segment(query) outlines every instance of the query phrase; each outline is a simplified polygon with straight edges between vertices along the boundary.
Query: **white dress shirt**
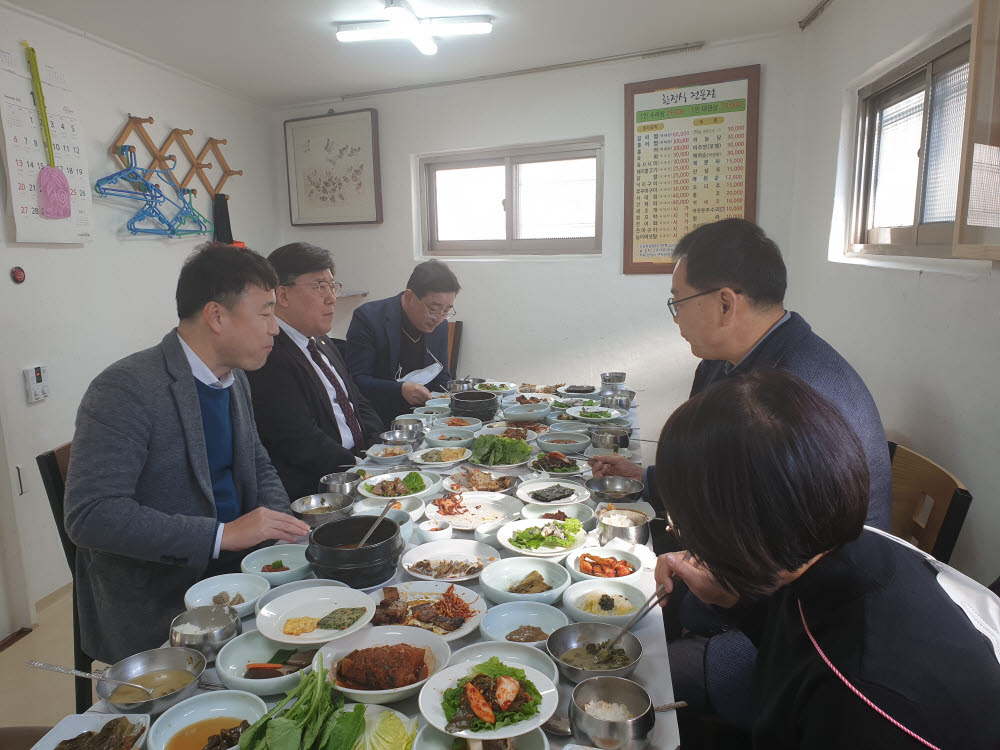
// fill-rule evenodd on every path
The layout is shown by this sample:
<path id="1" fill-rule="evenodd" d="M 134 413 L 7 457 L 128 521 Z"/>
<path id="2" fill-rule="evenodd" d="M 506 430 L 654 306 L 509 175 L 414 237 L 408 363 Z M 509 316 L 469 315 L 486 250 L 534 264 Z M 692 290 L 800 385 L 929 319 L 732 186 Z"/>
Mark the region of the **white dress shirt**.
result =
<path id="1" fill-rule="evenodd" d="M 219 389 L 229 388 L 233 384 L 235 379 L 231 370 L 221 378 L 217 378 L 210 369 L 184 340 L 178 332 L 178 338 L 195 378 L 207 386 Z M 224 524 L 218 523 L 212 558 L 217 559 L 220 555 Z"/>
<path id="2" fill-rule="evenodd" d="M 343 411 L 338 403 L 336 390 L 321 368 L 313 359 L 307 347 L 310 339 L 278 317 L 277 321 L 279 326 L 300 349 L 316 373 L 319 380 L 326 390 L 340 433 L 342 446 L 350 451 L 355 445 L 354 438 Z M 344 392 L 349 397 L 349 392 L 345 383 L 339 374 L 336 368 L 323 353 L 320 347 L 320 355 L 333 373 Z"/>

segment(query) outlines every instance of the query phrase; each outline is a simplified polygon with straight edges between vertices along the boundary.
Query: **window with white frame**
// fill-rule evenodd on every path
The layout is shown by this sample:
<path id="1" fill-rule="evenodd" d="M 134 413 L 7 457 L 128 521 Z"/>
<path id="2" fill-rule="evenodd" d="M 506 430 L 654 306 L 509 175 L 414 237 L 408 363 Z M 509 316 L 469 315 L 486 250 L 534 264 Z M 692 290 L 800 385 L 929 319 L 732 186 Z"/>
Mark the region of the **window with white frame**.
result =
<path id="1" fill-rule="evenodd" d="M 967 26 L 860 90 L 857 149 L 855 159 L 852 234 L 849 253 L 943 257 L 952 257 L 952 242 L 957 208 L 970 57 L 970 30 Z"/>
<path id="2" fill-rule="evenodd" d="M 419 158 L 423 253 L 429 256 L 482 257 L 512 255 L 600 254 L 601 250 L 603 183 L 603 138 L 584 141 L 540 144 L 494 150 L 433 155 Z"/>

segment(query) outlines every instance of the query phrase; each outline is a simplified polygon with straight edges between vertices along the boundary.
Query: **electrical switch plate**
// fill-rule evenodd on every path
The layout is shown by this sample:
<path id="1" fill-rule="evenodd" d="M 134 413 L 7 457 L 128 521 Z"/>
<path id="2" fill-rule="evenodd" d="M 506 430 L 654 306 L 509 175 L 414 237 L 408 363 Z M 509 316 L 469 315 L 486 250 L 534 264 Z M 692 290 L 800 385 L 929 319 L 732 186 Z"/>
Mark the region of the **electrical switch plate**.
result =
<path id="1" fill-rule="evenodd" d="M 25 368 L 23 371 L 26 399 L 28 403 L 32 403 L 40 401 L 48 397 L 49 391 L 46 366 L 37 366 L 30 368 Z"/>

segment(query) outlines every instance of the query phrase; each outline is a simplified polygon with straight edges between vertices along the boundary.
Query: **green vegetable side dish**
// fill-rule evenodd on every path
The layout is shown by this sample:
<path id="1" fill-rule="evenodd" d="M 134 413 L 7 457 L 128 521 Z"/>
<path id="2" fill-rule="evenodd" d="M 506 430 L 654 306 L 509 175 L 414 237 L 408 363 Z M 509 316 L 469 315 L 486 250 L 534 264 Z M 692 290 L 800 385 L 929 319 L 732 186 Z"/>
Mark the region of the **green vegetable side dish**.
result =
<path id="1" fill-rule="evenodd" d="M 570 408 L 570 404 L 557 400 L 552 403 L 553 408 L 562 409 Z M 599 404 L 599 402 L 595 400 L 590 400 L 588 399 L 577 405 L 582 406 L 595 406 Z"/>
<path id="2" fill-rule="evenodd" d="M 473 444 L 473 452 L 470 458 L 472 462 L 491 466 L 519 464 L 527 460 L 531 454 L 531 447 L 522 439 L 515 439 L 492 435 L 485 435 L 477 438 Z"/>
<path id="3" fill-rule="evenodd" d="M 344 630 L 352 625 L 365 614 L 367 608 L 361 607 L 337 608 L 319 620 L 317 624 L 318 629 L 335 630 Z"/>
<path id="4" fill-rule="evenodd" d="M 340 692 L 331 688 L 327 680 L 327 673 L 319 656 L 318 669 L 308 673 L 300 672 L 299 684 L 282 700 L 242 734 L 239 741 L 239 750 L 341 750 L 354 747 L 365 731 L 365 706 L 358 703 L 350 713 L 343 710 L 344 698 Z"/>
<path id="5" fill-rule="evenodd" d="M 401 481 L 404 486 L 410 491 L 407 494 L 378 496 L 379 497 L 402 497 L 423 491 L 427 488 L 424 480 L 418 472 L 409 472 Z M 377 482 L 362 485 L 366 491 L 374 494 L 374 488 Z"/>
<path id="6" fill-rule="evenodd" d="M 513 546 L 524 549 L 537 549 L 541 547 L 554 548 L 565 548 L 572 547 L 576 541 L 576 536 L 582 529 L 582 523 L 577 518 L 568 518 L 564 521 L 552 521 L 543 525 L 530 527 L 517 532 L 511 536 L 510 541 Z"/>
<path id="7" fill-rule="evenodd" d="M 612 412 L 608 410 L 597 410 L 582 408 L 579 416 L 586 418 L 612 418 Z"/>
<path id="8" fill-rule="evenodd" d="M 491 724 L 475 716 L 468 727 L 472 732 L 489 731 L 512 725 L 527 719 L 538 713 L 542 698 L 536 686 L 527 678 L 523 669 L 507 666 L 496 657 L 491 657 L 488 661 L 475 666 L 472 675 L 459 679 L 455 687 L 446 690 L 443 694 L 442 706 L 446 719 L 450 722 L 459 709 L 464 686 L 477 674 L 482 674 L 494 679 L 504 676 L 512 677 L 523 684 L 525 691 L 531 699 L 525 702 L 515 711 L 495 711 L 496 722 Z"/>
<path id="9" fill-rule="evenodd" d="M 508 390 L 508 386 L 504 384 L 481 383 L 476 385 L 476 389 L 486 391 L 499 391 Z"/>

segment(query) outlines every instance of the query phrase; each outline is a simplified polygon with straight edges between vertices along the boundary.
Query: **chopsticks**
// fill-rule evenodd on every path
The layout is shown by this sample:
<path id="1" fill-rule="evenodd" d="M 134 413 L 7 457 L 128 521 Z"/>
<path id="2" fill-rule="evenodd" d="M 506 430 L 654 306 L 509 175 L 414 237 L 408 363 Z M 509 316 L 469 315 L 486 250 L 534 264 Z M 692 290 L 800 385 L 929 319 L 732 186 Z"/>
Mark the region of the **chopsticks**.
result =
<path id="1" fill-rule="evenodd" d="M 662 587 L 658 587 L 643 605 L 623 627 L 611 642 L 600 651 L 605 651 L 610 652 L 619 641 L 624 634 L 628 631 L 665 598 L 670 594 Z"/>

